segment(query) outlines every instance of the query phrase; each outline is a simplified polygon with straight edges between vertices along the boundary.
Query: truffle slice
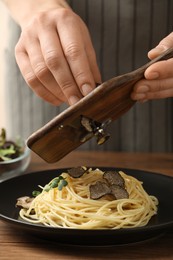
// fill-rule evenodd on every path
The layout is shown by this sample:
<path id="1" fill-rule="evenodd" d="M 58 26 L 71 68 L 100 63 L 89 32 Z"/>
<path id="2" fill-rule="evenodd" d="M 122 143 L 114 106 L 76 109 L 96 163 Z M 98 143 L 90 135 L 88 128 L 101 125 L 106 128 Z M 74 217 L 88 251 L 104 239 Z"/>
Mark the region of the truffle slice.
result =
<path id="1" fill-rule="evenodd" d="M 84 167 L 79 166 L 81 167 L 76 167 L 72 168 L 67 171 L 70 176 L 74 178 L 78 178 L 82 176 L 86 171 L 87 173 L 87 169 L 88 168 Z"/>
<path id="2" fill-rule="evenodd" d="M 91 120 L 88 118 L 84 116 L 82 116 L 81 121 L 82 126 L 89 132 L 93 132 L 93 129 L 91 125 Z"/>
<path id="3" fill-rule="evenodd" d="M 89 190 L 90 188 L 90 198 L 93 199 L 98 199 L 104 196 L 105 195 L 111 194 L 111 190 L 109 186 L 108 187 L 107 183 L 101 181 L 97 181 L 95 184 L 91 185 L 90 184 Z"/>
<path id="4" fill-rule="evenodd" d="M 125 182 L 122 176 L 116 171 L 107 171 L 103 174 L 103 178 L 107 180 L 107 182 L 111 185 L 118 185 L 124 188 L 125 186 Z"/>
<path id="5" fill-rule="evenodd" d="M 129 195 L 127 191 L 122 187 L 118 185 L 114 184 L 110 186 L 111 190 L 111 194 L 118 200 L 120 199 L 124 199 L 129 198 Z"/>

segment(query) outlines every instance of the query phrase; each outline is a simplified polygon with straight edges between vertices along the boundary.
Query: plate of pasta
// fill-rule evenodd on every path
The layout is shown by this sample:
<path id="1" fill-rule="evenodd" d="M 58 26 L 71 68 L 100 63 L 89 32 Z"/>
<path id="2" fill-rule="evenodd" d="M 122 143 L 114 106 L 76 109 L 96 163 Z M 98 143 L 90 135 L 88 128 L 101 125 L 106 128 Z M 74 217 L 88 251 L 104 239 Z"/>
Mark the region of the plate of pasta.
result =
<path id="1" fill-rule="evenodd" d="M 50 240 L 65 244 L 89 246 L 96 246 L 125 244 L 143 241 L 160 235 L 164 233 L 171 227 L 173 227 L 173 200 L 171 199 L 173 195 L 173 178 L 165 175 L 139 170 L 102 167 L 91 167 L 79 166 L 81 167 L 49 170 L 31 173 L 26 175 L 19 176 L 0 183 L 0 219 L 9 223 L 15 228 L 19 228 L 25 232 Z"/>

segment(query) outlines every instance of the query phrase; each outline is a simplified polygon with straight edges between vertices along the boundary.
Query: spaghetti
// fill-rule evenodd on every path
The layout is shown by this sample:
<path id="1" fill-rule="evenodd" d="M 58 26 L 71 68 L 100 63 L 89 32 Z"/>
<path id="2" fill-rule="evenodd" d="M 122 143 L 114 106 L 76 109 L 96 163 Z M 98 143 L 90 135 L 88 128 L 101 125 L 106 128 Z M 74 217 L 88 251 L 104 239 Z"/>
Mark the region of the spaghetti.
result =
<path id="1" fill-rule="evenodd" d="M 91 169 L 80 178 L 72 178 L 69 174 L 64 172 L 60 175 L 67 181 L 68 185 L 59 190 L 57 188 L 53 188 L 48 191 L 43 190 L 31 203 L 29 209 L 22 208 L 19 213 L 21 218 L 32 223 L 41 223 L 46 226 L 62 228 L 91 229 L 110 229 L 131 228 L 143 226 L 147 225 L 147 224 L 153 215 L 157 214 L 157 209 L 158 201 L 156 197 L 147 194 L 142 185 L 142 183 L 135 178 L 126 174 L 121 171 L 119 173 L 123 178 L 125 182 L 125 187 L 129 195 L 129 198 L 119 199 L 118 200 L 114 199 L 110 196 L 105 196 L 97 200 L 90 199 L 89 186 L 102 178 L 103 172 L 98 169 Z"/>

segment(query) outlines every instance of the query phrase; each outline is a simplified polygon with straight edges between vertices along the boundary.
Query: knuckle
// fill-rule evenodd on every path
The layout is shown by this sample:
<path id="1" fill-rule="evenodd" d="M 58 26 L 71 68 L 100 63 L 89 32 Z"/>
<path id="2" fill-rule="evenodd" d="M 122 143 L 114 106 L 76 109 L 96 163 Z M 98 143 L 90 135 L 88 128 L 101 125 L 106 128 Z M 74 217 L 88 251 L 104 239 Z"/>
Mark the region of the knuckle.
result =
<path id="1" fill-rule="evenodd" d="M 49 10 L 49 12 L 45 11 L 42 11 L 38 13 L 33 17 L 32 23 L 33 27 L 34 25 L 38 26 L 38 28 L 46 27 L 50 27 L 50 24 L 54 23 L 54 20 L 57 20 L 57 16 L 59 20 L 67 22 L 73 22 L 75 16 L 76 16 L 70 9 L 64 8 L 60 8 L 58 9 L 53 10 Z"/>
<path id="2" fill-rule="evenodd" d="M 43 25 L 46 26 L 47 24 L 48 19 L 47 18 L 47 13 L 43 11 L 41 12 L 40 12 L 33 16 L 33 17 L 29 25 L 30 25 L 29 28 L 30 28 L 34 26 L 35 26 L 39 28 L 39 27 L 43 27 Z"/>
<path id="3" fill-rule="evenodd" d="M 79 57 L 81 56 L 81 51 L 80 46 L 76 43 L 72 43 L 67 46 L 66 47 L 64 51 L 66 58 L 71 61 L 75 61 Z"/>
<path id="4" fill-rule="evenodd" d="M 75 79 L 77 82 L 81 82 L 78 84 L 83 84 L 87 82 L 90 74 L 89 75 L 89 71 L 86 70 L 85 72 L 83 71 L 79 71 L 75 73 Z"/>
<path id="5" fill-rule="evenodd" d="M 61 88 L 63 91 L 63 92 L 68 90 L 69 89 L 73 88 L 72 87 L 72 83 L 69 81 L 65 81 L 61 83 Z"/>
<path id="6" fill-rule="evenodd" d="M 44 63 L 39 63 L 35 66 L 34 70 L 35 74 L 38 78 L 41 78 L 47 74 L 49 70 L 48 69 L 45 65 Z"/>
<path id="7" fill-rule="evenodd" d="M 45 55 L 45 62 L 49 69 L 50 68 L 52 70 L 56 69 L 59 65 L 59 59 L 56 50 L 49 50 L 51 51 L 47 51 L 47 53 Z"/>
<path id="8" fill-rule="evenodd" d="M 37 23 L 37 24 L 41 24 L 46 20 L 47 14 L 45 12 L 41 12 L 39 13 L 36 15 L 35 15 L 33 20 L 34 24 Z"/>
<path id="9" fill-rule="evenodd" d="M 65 8 L 60 8 L 62 9 L 58 9 L 60 10 L 59 13 L 59 18 L 63 20 L 68 17 L 70 16 L 68 15 L 72 12 L 69 12 L 69 9 Z"/>
<path id="10" fill-rule="evenodd" d="M 35 86 L 37 81 L 38 81 L 37 77 L 35 76 L 36 75 L 31 72 L 28 72 L 28 73 L 24 75 L 25 80 L 27 84 L 33 88 L 35 87 L 33 86 Z"/>
<path id="11" fill-rule="evenodd" d="M 70 9 L 66 8 L 60 8 L 58 11 L 58 16 L 60 20 L 64 22 L 65 21 L 67 23 L 73 23 L 77 18 L 78 20 L 78 15 L 71 11 Z"/>

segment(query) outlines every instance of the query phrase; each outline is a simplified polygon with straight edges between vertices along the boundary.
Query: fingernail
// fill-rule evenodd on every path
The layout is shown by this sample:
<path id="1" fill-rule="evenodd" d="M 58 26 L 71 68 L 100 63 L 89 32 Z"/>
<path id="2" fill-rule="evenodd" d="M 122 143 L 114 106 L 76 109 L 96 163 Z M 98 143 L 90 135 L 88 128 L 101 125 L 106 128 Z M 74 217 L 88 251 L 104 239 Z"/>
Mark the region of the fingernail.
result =
<path id="1" fill-rule="evenodd" d="M 71 96 L 69 99 L 69 104 L 72 105 L 78 102 L 79 100 L 80 99 L 76 96 Z"/>
<path id="2" fill-rule="evenodd" d="M 93 89 L 89 84 L 84 84 L 82 87 L 82 92 L 84 96 L 88 95 Z"/>
<path id="3" fill-rule="evenodd" d="M 141 93 L 145 93 L 149 91 L 149 87 L 146 85 L 141 85 L 143 86 L 139 86 L 138 89 L 138 94 L 140 92 Z"/>

